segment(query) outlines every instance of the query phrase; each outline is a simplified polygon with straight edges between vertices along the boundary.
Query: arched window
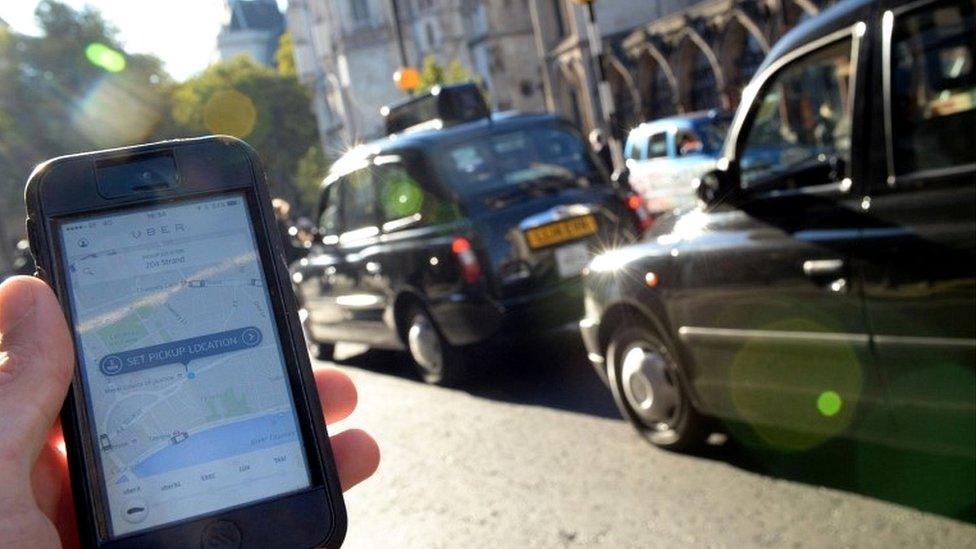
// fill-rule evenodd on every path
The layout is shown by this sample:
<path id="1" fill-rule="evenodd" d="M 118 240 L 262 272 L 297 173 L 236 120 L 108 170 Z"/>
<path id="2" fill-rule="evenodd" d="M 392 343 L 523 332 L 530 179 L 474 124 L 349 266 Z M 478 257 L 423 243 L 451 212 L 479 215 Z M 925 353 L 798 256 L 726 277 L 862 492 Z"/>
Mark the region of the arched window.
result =
<path id="1" fill-rule="evenodd" d="M 732 108 L 738 104 L 743 89 L 748 83 L 765 56 L 765 51 L 761 43 L 746 25 L 748 20 L 743 21 L 743 16 L 735 15 L 727 22 L 718 51 L 720 65 L 725 68 L 726 84 L 725 92 Z"/>
<path id="2" fill-rule="evenodd" d="M 672 84 L 664 68 L 656 58 L 649 51 L 644 50 L 637 59 L 636 82 L 639 95 L 641 99 L 640 111 L 646 120 L 652 120 L 674 114 L 675 106 Z"/>
<path id="3" fill-rule="evenodd" d="M 690 90 L 689 104 L 693 111 L 717 108 L 720 104 L 714 71 L 705 53 L 699 49 L 694 57 L 691 75 L 692 79 Z"/>
<path id="4" fill-rule="evenodd" d="M 735 15 L 727 22 L 717 53 L 720 57 L 719 62 L 725 71 L 726 83 L 725 90 L 731 107 L 737 105 L 740 99 L 742 90 L 749 82 L 762 62 L 766 53 L 762 40 L 750 30 L 751 25 L 749 20 L 742 15 Z"/>
<path id="5" fill-rule="evenodd" d="M 631 94 L 622 78 L 611 76 L 610 81 L 612 90 L 615 109 L 618 115 L 623 120 L 629 122 L 634 117 L 635 107 Z"/>
<path id="6" fill-rule="evenodd" d="M 652 85 L 654 101 L 650 113 L 652 119 L 661 118 L 669 115 L 674 114 L 674 98 L 672 92 L 672 86 L 665 72 L 661 67 L 657 67 L 654 73 Z"/>
<path id="7" fill-rule="evenodd" d="M 828 0 L 784 0 L 782 7 L 783 13 L 784 31 L 792 28 L 802 22 L 814 17 L 821 9 L 824 5 L 828 4 Z"/>
<path id="8" fill-rule="evenodd" d="M 612 91 L 613 97 L 614 110 L 616 114 L 616 122 L 620 125 L 620 129 L 624 131 L 640 122 L 637 115 L 635 102 L 630 83 L 629 76 L 621 65 L 611 62 L 607 68 L 608 80 Z"/>
<path id="9" fill-rule="evenodd" d="M 738 62 L 738 69 L 736 72 L 737 77 L 735 83 L 740 89 L 746 86 L 764 59 L 766 54 L 759 42 L 752 34 L 747 32 L 744 47 Z"/>

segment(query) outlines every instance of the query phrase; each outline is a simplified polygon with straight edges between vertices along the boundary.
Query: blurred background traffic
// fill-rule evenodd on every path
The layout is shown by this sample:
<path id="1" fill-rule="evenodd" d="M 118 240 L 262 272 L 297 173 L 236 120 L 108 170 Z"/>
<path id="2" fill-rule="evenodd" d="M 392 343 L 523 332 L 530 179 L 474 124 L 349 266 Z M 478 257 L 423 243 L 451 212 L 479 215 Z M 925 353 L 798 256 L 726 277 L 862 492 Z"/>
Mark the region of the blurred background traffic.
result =
<path id="1" fill-rule="evenodd" d="M 349 494 L 351 546 L 662 546 L 903 545 L 972 546 L 976 541 L 976 87 L 976 4 L 971 0 L 733 0 L 293 0 L 13 1 L 0 4 L 0 274 L 31 274 L 33 265 L 24 236 L 23 184 L 34 165 L 54 155 L 219 132 L 246 139 L 262 156 L 311 354 L 348 370 L 359 386 L 361 407 L 348 423 L 373 431 L 385 455 L 378 475 Z"/>

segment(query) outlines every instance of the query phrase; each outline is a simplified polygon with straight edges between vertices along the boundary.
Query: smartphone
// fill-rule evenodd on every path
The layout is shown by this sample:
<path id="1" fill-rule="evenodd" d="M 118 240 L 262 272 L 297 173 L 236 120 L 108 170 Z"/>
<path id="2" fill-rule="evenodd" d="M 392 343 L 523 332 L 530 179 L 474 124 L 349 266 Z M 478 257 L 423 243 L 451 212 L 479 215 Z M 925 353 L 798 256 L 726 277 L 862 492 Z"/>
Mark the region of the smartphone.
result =
<path id="1" fill-rule="evenodd" d="M 341 545 L 346 526 L 345 509 L 292 290 L 260 160 L 252 148 L 234 137 L 215 136 L 66 156 L 38 165 L 26 185 L 27 229 L 39 276 L 56 290 L 72 331 L 76 354 L 75 376 L 61 414 L 73 492 L 83 545 L 95 547 L 301 547 Z"/>

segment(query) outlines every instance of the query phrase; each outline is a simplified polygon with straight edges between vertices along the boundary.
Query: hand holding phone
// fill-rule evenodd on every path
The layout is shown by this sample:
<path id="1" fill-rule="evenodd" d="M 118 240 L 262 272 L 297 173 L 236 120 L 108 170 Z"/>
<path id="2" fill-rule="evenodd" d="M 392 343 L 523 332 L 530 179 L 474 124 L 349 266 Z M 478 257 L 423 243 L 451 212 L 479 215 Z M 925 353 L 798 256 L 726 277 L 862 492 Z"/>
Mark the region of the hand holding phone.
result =
<path id="1" fill-rule="evenodd" d="M 71 323 L 78 353 L 76 381 L 63 412 L 82 538 L 87 545 L 205 544 L 209 536 L 247 545 L 286 540 L 291 544 L 339 543 L 344 522 L 338 485 L 317 402 L 294 311 L 276 240 L 268 237 L 269 213 L 258 161 L 245 146 L 228 139 L 204 139 L 62 158 L 36 171 L 28 188 L 31 240 L 39 267 L 59 292 Z"/>
<path id="2" fill-rule="evenodd" d="M 0 453 L 16 458 L 0 463 L 0 486 L 4 487 L 4 497 L 0 503 L 0 546 L 57 546 L 59 533 L 63 547 L 70 548 L 79 546 L 74 509 L 66 486 L 67 472 L 60 429 L 47 429 L 60 410 L 70 379 L 73 363 L 70 335 L 58 302 L 48 286 L 34 277 L 17 277 L 0 284 L 0 370 L 6 375 L 0 394 L 0 416 L 5 419 L 4 428 L 0 434 Z M 332 437 L 340 480 L 344 491 L 366 478 L 375 470 L 378 461 L 378 450 L 369 435 L 360 430 L 351 430 Z M 335 368 L 321 368 L 314 371 L 327 423 L 339 421 L 352 412 L 356 404 L 356 390 L 348 376 Z M 16 350 L 37 348 L 37 352 L 14 356 Z"/>

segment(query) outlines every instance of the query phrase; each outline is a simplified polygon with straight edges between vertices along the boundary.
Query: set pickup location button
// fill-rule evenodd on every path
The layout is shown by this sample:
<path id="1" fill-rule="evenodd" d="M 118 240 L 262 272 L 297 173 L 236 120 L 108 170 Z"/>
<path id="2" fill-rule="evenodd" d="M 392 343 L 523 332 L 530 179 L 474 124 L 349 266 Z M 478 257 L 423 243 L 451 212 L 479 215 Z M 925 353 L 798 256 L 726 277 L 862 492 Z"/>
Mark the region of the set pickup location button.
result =
<path id="1" fill-rule="evenodd" d="M 156 367 L 178 363 L 186 366 L 193 360 L 255 347 L 259 345 L 263 338 L 261 331 L 256 327 L 250 326 L 171 342 L 107 355 L 99 361 L 99 368 L 107 377 L 144 370 Z"/>

